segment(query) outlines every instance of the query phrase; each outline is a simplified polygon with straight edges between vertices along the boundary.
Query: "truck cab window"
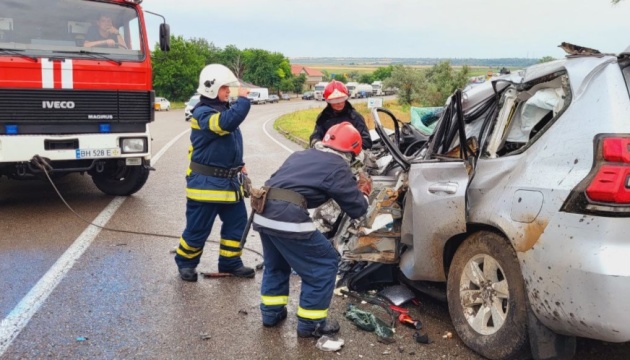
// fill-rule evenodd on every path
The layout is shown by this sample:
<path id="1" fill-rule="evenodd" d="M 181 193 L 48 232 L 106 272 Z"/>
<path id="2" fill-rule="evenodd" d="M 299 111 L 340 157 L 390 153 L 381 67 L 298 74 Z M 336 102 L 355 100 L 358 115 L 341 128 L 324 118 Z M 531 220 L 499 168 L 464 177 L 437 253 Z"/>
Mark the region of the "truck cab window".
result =
<path id="1" fill-rule="evenodd" d="M 76 0 L 47 0 L 45 4 L 37 0 L 9 0 L 0 2 L 0 48 L 21 51 L 24 56 L 41 57 L 94 58 L 90 53 L 96 52 L 118 61 L 140 61 L 144 59 L 141 25 L 136 10 L 132 7 L 96 2 Z M 97 46 L 85 47 L 91 38 L 99 41 Z M 99 19 L 106 19 L 109 25 L 99 27 Z"/>

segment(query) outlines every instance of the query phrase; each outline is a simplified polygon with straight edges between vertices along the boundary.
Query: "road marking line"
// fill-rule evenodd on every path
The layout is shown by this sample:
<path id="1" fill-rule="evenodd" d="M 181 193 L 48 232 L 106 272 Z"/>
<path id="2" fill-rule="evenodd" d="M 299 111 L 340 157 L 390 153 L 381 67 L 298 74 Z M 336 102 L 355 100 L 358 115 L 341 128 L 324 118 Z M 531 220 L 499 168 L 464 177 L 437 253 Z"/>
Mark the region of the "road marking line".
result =
<path id="1" fill-rule="evenodd" d="M 32 317 L 39 309 L 76 262 L 84 253 L 101 231 L 99 227 L 89 225 L 47 272 L 10 312 L 7 317 L 0 322 L 0 358 L 6 351 L 12 342 L 29 322 Z M 126 199 L 126 197 L 115 197 L 96 218 L 93 223 L 99 226 L 105 226 Z M 151 164 L 155 164 L 162 155 L 181 137 L 191 130 L 187 129 L 168 142 L 152 159 Z"/>
<path id="2" fill-rule="evenodd" d="M 271 121 L 276 119 L 278 117 L 274 117 L 266 121 L 263 125 L 263 130 L 266 135 L 272 140 L 280 146 L 286 150 L 290 153 L 293 153 L 294 151 L 283 144 L 281 143 L 270 135 L 266 128 L 268 122 L 269 123 Z"/>

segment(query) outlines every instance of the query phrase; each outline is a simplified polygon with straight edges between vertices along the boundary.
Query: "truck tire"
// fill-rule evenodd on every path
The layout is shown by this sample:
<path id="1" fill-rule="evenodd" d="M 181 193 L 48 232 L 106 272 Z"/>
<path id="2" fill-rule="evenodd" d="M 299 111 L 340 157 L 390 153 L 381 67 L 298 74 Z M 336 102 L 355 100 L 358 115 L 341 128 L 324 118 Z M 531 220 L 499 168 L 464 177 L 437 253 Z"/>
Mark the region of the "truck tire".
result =
<path id="1" fill-rule="evenodd" d="M 466 345 L 478 353 L 490 359 L 508 359 L 519 358 L 527 354 L 528 346 L 527 310 L 528 306 L 523 278 L 515 252 L 508 240 L 501 235 L 488 231 L 480 231 L 469 236 L 456 251 L 448 273 L 447 286 L 447 297 L 449 310 L 452 322 L 458 335 Z"/>
<path id="2" fill-rule="evenodd" d="M 97 188 L 106 194 L 117 196 L 128 196 L 133 194 L 140 190 L 147 181 L 149 174 L 149 170 L 144 166 L 129 166 L 125 165 L 123 160 L 122 165 L 118 162 L 106 166 L 103 172 L 99 173 L 91 173 L 92 179 Z"/>

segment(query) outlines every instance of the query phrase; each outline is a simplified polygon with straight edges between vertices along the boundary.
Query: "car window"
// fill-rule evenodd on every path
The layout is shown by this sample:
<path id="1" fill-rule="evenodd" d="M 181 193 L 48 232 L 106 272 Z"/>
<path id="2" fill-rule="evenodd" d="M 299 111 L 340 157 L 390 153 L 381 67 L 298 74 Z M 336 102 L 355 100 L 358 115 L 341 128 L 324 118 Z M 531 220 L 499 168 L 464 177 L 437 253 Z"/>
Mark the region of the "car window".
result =
<path id="1" fill-rule="evenodd" d="M 547 76 L 544 82 L 532 82 L 530 86 L 525 86 L 525 90 L 518 91 L 515 86 L 510 86 L 503 94 L 500 101 L 498 114 L 494 120 L 493 132 L 488 137 L 485 148 L 485 156 L 492 158 L 519 153 L 536 140 L 562 113 L 570 103 L 570 93 L 569 80 L 567 74 L 562 74 L 550 80 Z"/>

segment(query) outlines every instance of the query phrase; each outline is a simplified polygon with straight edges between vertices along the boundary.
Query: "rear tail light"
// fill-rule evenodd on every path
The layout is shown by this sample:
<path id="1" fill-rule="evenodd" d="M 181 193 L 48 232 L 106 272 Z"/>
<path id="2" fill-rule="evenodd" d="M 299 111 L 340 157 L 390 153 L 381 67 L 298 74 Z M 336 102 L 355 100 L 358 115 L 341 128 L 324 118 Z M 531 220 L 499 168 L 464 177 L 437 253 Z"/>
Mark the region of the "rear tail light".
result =
<path id="1" fill-rule="evenodd" d="M 586 193 L 589 199 L 600 202 L 620 204 L 630 204 L 630 191 L 628 188 L 628 181 L 630 177 L 630 166 L 603 165 L 598 170 L 594 178 L 587 188 Z"/>
<path id="2" fill-rule="evenodd" d="M 562 210 L 570 212 L 589 213 L 612 216 L 630 216 L 630 134 L 601 134 L 595 137 L 594 146 L 595 156 L 591 172 L 576 186 L 563 206 Z"/>

